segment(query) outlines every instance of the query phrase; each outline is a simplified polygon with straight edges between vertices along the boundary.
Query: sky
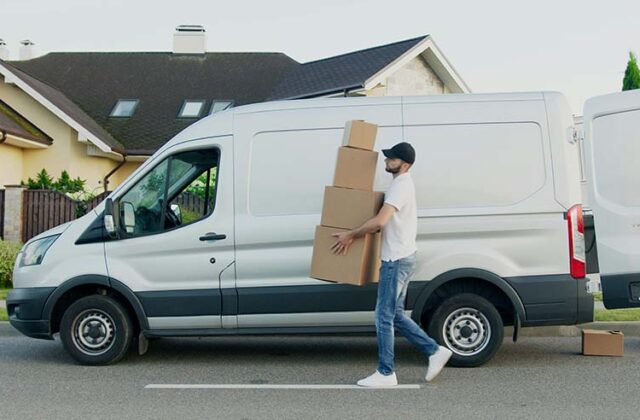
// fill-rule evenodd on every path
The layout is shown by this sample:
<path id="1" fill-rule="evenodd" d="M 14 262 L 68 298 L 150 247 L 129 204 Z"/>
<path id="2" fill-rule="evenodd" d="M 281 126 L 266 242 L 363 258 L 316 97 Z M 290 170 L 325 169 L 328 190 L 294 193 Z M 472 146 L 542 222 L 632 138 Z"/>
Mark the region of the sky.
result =
<path id="1" fill-rule="evenodd" d="M 521 1 L 493 0 L 420 1 L 406 0 L 334 0 L 312 1 L 299 0 L 227 1 L 184 0 L 168 2 L 157 0 L 0 0 L 0 36 L 10 49 L 11 59 L 17 59 L 19 42 L 24 39 L 34 41 L 37 55 L 57 51 L 171 51 L 174 28 L 181 24 L 202 24 L 207 30 L 207 50 L 214 52 L 283 52 L 300 63 L 430 34 L 452 65 L 474 93 L 547 90 L 564 92 L 575 114 L 582 115 L 582 105 L 587 98 L 620 90 L 629 52 L 640 53 L 640 1 L 626 0 L 552 0 Z"/>

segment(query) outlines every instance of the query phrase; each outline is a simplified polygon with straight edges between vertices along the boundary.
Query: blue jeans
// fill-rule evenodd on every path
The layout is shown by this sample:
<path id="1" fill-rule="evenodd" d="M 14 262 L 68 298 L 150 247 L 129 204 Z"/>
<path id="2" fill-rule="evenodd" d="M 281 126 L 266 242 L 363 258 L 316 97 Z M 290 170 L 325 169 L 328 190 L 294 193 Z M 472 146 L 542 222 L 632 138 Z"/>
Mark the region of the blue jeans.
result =
<path id="1" fill-rule="evenodd" d="M 379 362 L 378 371 L 385 376 L 394 373 L 394 327 L 417 348 L 428 356 L 434 354 L 438 348 L 437 342 L 431 338 L 410 318 L 404 314 L 406 294 L 409 281 L 415 271 L 416 263 L 416 257 L 415 253 L 411 256 L 394 261 L 382 261 L 379 279 L 375 317 Z"/>

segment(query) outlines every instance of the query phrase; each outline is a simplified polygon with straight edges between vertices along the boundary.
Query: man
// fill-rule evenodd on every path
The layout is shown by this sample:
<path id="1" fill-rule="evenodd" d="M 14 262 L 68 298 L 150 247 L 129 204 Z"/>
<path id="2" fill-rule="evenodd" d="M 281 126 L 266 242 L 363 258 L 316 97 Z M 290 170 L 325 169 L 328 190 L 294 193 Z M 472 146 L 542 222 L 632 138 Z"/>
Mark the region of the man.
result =
<path id="1" fill-rule="evenodd" d="M 375 314 L 375 319 L 378 349 L 378 368 L 375 373 L 359 381 L 358 385 L 368 387 L 385 387 L 398 385 L 394 369 L 394 327 L 414 345 L 430 357 L 425 381 L 430 381 L 435 378 L 446 364 L 452 354 L 450 350 L 439 345 L 431 338 L 410 318 L 404 314 L 405 299 L 409 280 L 415 271 L 416 261 L 417 210 L 414 184 L 409 172 L 415 160 L 415 150 L 409 143 L 403 142 L 382 151 L 385 157 L 386 171 L 393 175 L 393 180 L 385 196 L 384 204 L 378 214 L 357 229 L 333 235 L 337 239 L 331 249 L 336 254 L 346 254 L 354 240 L 367 234 L 376 232 L 382 229 L 381 265 Z"/>

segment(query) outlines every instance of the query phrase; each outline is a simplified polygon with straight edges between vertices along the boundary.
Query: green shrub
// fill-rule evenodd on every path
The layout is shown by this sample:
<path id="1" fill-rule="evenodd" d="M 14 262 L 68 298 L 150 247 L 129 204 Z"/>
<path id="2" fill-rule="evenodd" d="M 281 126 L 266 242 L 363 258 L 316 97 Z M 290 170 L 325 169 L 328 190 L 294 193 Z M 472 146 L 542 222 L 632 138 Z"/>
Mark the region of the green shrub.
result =
<path id="1" fill-rule="evenodd" d="M 48 173 L 45 168 L 43 169 L 36 175 L 35 180 L 29 177 L 27 183 L 28 189 L 52 189 L 54 184 L 53 179 Z"/>
<path id="2" fill-rule="evenodd" d="M 58 179 L 53 185 L 53 189 L 61 192 L 66 194 L 73 193 L 81 193 L 85 192 L 85 187 L 86 181 L 81 179 L 78 177 L 73 180 L 65 169 L 61 174 L 61 175 Z"/>
<path id="3" fill-rule="evenodd" d="M 29 177 L 26 183 L 23 182 L 23 185 L 27 185 L 28 189 L 36 189 L 55 190 L 65 194 L 83 193 L 87 192 L 85 188 L 86 180 L 83 180 L 78 177 L 72 179 L 66 169 L 62 171 L 60 176 L 55 182 L 45 169 L 43 169 L 36 175 L 35 180 Z"/>
<path id="4" fill-rule="evenodd" d="M 12 287 L 12 273 L 14 265 L 18 253 L 22 245 L 14 243 L 0 240 L 0 288 Z"/>

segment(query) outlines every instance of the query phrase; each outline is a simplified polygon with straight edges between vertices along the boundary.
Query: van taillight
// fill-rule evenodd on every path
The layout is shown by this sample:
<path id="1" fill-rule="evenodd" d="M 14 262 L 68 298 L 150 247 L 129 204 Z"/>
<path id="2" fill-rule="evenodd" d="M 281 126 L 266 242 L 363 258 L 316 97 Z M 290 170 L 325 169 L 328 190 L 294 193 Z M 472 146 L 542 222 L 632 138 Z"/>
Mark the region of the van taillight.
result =
<path id="1" fill-rule="evenodd" d="M 578 204 L 570 208 L 567 213 L 569 239 L 570 273 L 573 278 L 584 278 L 586 274 L 586 268 L 584 227 L 582 205 Z"/>

